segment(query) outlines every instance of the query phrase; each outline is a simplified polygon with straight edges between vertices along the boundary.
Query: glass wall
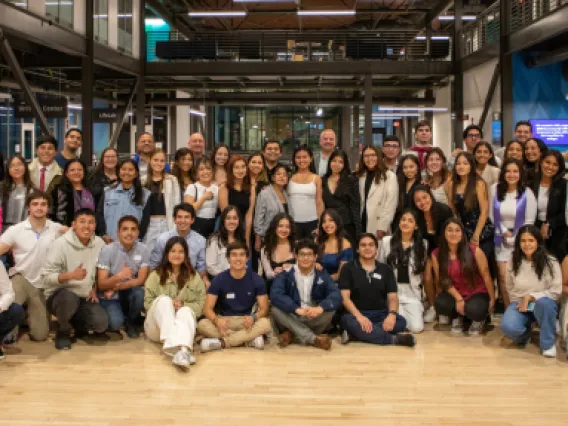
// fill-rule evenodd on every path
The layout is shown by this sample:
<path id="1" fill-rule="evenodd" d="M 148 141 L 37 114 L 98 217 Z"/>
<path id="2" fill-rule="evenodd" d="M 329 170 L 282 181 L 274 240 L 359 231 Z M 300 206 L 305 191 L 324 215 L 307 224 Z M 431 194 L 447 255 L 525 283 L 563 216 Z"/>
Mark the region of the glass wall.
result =
<path id="1" fill-rule="evenodd" d="M 220 144 L 226 144 L 234 151 L 253 151 L 260 150 L 265 140 L 278 140 L 282 145 L 285 153 L 291 153 L 297 144 L 307 144 L 315 151 L 319 150 L 319 137 L 322 130 L 326 128 L 333 128 L 337 135 L 341 135 L 340 122 L 340 114 L 341 108 L 325 108 L 298 106 L 237 107 L 215 106 L 215 143 Z"/>
<path id="2" fill-rule="evenodd" d="M 118 50 L 128 54 L 132 54 L 132 31 L 133 11 L 132 0 L 118 0 Z"/>
<path id="3" fill-rule="evenodd" d="M 73 29 L 74 4 L 74 0 L 46 0 L 45 4 L 46 6 L 46 16 L 51 18 L 57 23 L 61 25 Z"/>
<path id="4" fill-rule="evenodd" d="M 108 44 L 108 0 L 94 0 L 94 17 L 93 15 L 94 23 L 94 37 L 95 41 L 104 44 Z"/>

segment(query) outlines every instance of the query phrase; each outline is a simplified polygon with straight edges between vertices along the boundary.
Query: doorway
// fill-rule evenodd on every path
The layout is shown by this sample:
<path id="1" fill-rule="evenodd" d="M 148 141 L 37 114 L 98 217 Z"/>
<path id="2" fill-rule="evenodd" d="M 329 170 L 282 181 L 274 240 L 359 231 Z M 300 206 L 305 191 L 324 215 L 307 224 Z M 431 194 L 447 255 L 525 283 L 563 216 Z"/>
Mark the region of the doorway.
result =
<path id="1" fill-rule="evenodd" d="M 24 157 L 25 160 L 29 162 L 32 161 L 35 156 L 35 123 L 21 123 L 21 141 L 20 146 L 16 146 L 15 151 Z"/>

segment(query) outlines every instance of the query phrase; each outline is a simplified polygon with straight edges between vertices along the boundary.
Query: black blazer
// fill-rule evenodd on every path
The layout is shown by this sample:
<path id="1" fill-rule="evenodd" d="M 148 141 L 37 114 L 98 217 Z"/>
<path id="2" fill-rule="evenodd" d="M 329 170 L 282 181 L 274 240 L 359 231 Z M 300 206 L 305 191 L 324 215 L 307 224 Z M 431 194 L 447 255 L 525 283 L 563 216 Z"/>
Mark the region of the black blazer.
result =
<path id="1" fill-rule="evenodd" d="M 550 238 L 546 239 L 546 245 L 548 250 L 557 257 L 561 263 L 566 253 L 566 236 L 568 229 L 566 223 L 565 209 L 566 211 L 567 183 L 565 179 L 560 179 L 552 182 L 549 191 L 549 199 L 547 207 L 546 221 L 549 225 Z M 533 184 L 533 191 L 537 200 L 540 188 L 540 178 L 537 178 Z"/>
<path id="2" fill-rule="evenodd" d="M 352 225 L 355 229 L 355 239 L 361 234 L 361 220 L 360 203 L 359 184 L 358 179 L 354 176 L 350 175 L 347 180 L 338 184 L 335 193 L 331 193 L 327 184 L 327 177 L 322 180 L 322 197 L 324 202 L 325 208 L 334 208 L 340 215 L 345 225 Z"/>

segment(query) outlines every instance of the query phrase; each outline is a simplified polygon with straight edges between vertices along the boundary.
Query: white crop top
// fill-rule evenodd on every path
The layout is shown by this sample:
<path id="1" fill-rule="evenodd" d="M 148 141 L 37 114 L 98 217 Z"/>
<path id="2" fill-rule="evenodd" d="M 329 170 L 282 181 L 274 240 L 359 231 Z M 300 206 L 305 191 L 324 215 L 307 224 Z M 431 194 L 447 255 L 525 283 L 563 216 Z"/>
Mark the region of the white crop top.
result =
<path id="1" fill-rule="evenodd" d="M 311 183 L 301 184 L 289 181 L 287 188 L 288 198 L 290 213 L 295 222 L 303 223 L 318 220 L 316 201 L 316 184 L 313 180 Z"/>

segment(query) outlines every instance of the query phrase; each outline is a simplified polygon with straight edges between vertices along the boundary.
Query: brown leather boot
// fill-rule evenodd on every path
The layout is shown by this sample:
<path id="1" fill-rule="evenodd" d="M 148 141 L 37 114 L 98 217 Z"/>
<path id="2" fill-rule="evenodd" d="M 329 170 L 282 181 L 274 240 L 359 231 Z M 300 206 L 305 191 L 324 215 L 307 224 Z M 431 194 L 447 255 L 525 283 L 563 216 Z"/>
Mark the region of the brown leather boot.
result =
<path id="1" fill-rule="evenodd" d="M 288 330 L 287 330 L 280 334 L 279 339 L 279 343 L 281 347 L 285 347 L 291 344 L 293 340 L 293 334 Z"/>
<path id="2" fill-rule="evenodd" d="M 327 336 L 329 335 L 323 334 L 325 335 L 317 335 L 313 343 L 313 346 L 322 349 L 326 350 L 330 350 L 331 346 L 331 339 Z"/>

